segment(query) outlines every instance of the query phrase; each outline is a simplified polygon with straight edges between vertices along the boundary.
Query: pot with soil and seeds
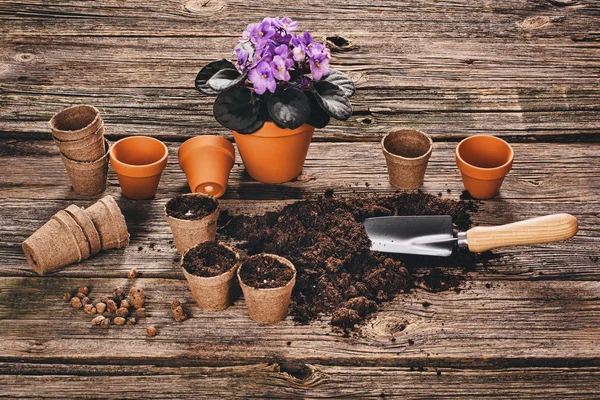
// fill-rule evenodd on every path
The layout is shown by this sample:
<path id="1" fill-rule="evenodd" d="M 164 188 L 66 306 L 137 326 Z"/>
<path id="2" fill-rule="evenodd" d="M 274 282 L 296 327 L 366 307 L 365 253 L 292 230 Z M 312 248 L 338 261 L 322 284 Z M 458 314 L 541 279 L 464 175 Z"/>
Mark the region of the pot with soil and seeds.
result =
<path id="1" fill-rule="evenodd" d="M 296 279 L 296 269 L 290 261 L 277 255 L 262 253 L 251 257 L 242 263 L 238 269 L 237 273 L 241 288 L 242 288 L 250 317 L 259 324 L 274 324 L 284 319 L 287 315 L 291 295 Z"/>
<path id="2" fill-rule="evenodd" d="M 202 311 L 209 312 L 224 310 L 232 304 L 239 292 L 235 277 L 236 271 L 238 267 L 239 255 L 236 251 L 225 245 L 212 241 L 208 241 L 191 248 L 182 258 L 182 268 L 195 301 Z"/>
<path id="3" fill-rule="evenodd" d="M 266 18 L 260 23 L 248 25 L 235 49 L 236 64 L 224 59 L 213 62 L 202 68 L 196 78 L 195 85 L 200 92 L 207 95 L 217 95 L 214 106 L 214 114 L 217 121 L 225 127 L 231 129 L 248 174 L 253 178 L 264 183 L 279 183 L 291 180 L 301 173 L 315 128 L 324 128 L 332 117 L 339 120 L 346 120 L 353 114 L 349 98 L 355 91 L 353 81 L 341 72 L 329 67 L 330 52 L 324 44 L 315 42 L 309 33 L 299 34 L 294 32 L 298 26 L 298 22 L 285 18 Z"/>
<path id="4" fill-rule="evenodd" d="M 177 195 L 165 204 L 165 214 L 173 235 L 175 244 L 180 254 L 183 255 L 192 247 L 203 242 L 215 240 L 219 212 L 218 207 L 218 201 L 211 196 L 199 193 Z"/>

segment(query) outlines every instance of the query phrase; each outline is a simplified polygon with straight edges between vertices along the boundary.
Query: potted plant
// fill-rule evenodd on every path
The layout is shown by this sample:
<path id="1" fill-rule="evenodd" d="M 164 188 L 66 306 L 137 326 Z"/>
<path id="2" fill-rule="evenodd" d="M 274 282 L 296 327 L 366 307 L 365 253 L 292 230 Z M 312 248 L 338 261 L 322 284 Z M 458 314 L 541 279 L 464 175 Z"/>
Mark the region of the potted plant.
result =
<path id="1" fill-rule="evenodd" d="M 314 41 L 309 32 L 297 33 L 298 22 L 285 18 L 265 18 L 262 22 L 248 25 L 234 50 L 235 63 L 224 59 L 212 62 L 201 69 L 196 78 L 195 86 L 204 95 L 217 95 L 214 105 L 214 114 L 216 121 L 232 131 L 248 174 L 256 180 L 267 183 L 278 183 L 291 180 L 301 172 L 315 128 L 324 128 L 332 118 L 345 121 L 352 115 L 352 108 L 349 98 L 356 91 L 352 80 L 341 72 L 329 67 L 330 51 L 324 44 Z"/>

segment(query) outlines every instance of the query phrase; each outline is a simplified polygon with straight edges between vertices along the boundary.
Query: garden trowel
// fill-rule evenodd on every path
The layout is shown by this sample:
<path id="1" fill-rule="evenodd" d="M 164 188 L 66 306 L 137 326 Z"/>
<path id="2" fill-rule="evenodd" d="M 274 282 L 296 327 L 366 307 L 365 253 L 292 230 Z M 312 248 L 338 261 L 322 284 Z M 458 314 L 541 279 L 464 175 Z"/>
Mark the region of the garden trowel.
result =
<path id="1" fill-rule="evenodd" d="M 571 238 L 577 233 L 578 227 L 577 219 L 569 214 L 563 213 L 539 217 L 504 225 L 489 227 L 474 227 L 465 232 L 460 232 L 455 236 L 453 230 L 453 224 L 452 217 L 448 215 L 436 216 L 392 216 L 368 218 L 363 222 L 367 233 L 372 242 L 371 250 L 390 253 L 397 253 L 436 256 L 450 256 L 455 247 L 467 248 L 472 252 L 481 252 L 500 247 L 556 242 Z"/>

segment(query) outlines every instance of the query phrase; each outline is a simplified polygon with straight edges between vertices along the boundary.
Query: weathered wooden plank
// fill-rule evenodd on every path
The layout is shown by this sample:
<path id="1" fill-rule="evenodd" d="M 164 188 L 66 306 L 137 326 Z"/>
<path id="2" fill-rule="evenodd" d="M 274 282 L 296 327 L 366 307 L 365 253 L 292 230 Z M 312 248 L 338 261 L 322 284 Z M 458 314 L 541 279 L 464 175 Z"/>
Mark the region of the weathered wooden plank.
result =
<path id="1" fill-rule="evenodd" d="M 42 278 L 0 278 L 0 360 L 14 362 L 150 364 L 171 366 L 200 365 L 212 366 L 284 361 L 335 365 L 458 368 L 503 368 L 600 366 L 596 343 L 600 330 L 599 298 L 600 282 L 538 281 L 469 281 L 462 292 L 427 293 L 419 290 L 388 303 L 355 335 L 344 337 L 331 331 L 326 317 L 305 326 L 296 325 L 290 320 L 271 326 L 260 326 L 249 319 L 243 299 L 224 312 L 202 314 L 194 304 L 185 281 L 141 278 L 134 283 L 144 288 L 148 296 L 147 305 L 149 316 L 137 325 L 105 330 L 90 324 L 91 317 L 63 302 L 62 292 L 87 284 L 92 288 L 92 301 L 110 293 L 116 285 L 130 285 L 128 279 Z M 182 323 L 175 323 L 170 314 L 170 302 L 176 298 L 182 301 L 192 318 Z M 156 326 L 159 333 L 155 338 L 147 338 L 144 330 L 149 326 Z"/>
<path id="2" fill-rule="evenodd" d="M 484 202 L 473 220 L 481 224 L 501 224 L 538 215 L 568 211 L 579 217 L 580 231 L 576 237 L 565 243 L 511 248 L 495 251 L 501 257 L 491 261 L 486 270 L 477 271 L 485 276 L 496 274 L 510 274 L 511 278 L 540 279 L 596 279 L 598 275 L 598 239 L 600 178 L 599 144 L 515 144 L 516 158 L 514 169 L 507 177 L 500 198 Z M 73 203 L 87 207 L 96 200 L 73 194 L 54 145 L 50 141 L 36 142 L 3 140 L 0 145 L 0 165 L 13 171 L 4 177 L 0 194 L 0 258 L 5 261 L 0 268 L 0 276 L 35 276 L 25 262 L 20 243 L 57 211 Z M 254 214 L 277 208 L 296 199 L 319 197 L 328 188 L 333 188 L 337 196 L 391 194 L 396 191 L 388 184 L 384 161 L 378 143 L 313 143 L 303 173 L 296 181 L 278 185 L 268 185 L 255 182 L 245 174 L 239 157 L 230 178 L 228 191 L 220 201 L 223 209 L 235 213 Z M 189 191 L 184 175 L 175 160 L 177 144 L 169 144 L 171 160 L 164 174 L 155 200 L 139 202 L 121 198 L 115 173 L 110 172 L 110 186 L 106 193 L 117 197 L 126 217 L 132 237 L 130 246 L 123 250 L 104 252 L 76 266 L 69 267 L 57 272 L 58 276 L 94 276 L 123 277 L 133 265 L 149 276 L 182 279 L 177 267 L 176 253 L 171 243 L 172 237 L 163 215 L 163 204 L 175 194 Z M 458 199 L 463 189 L 459 174 L 454 163 L 454 143 L 436 143 L 423 190 L 433 194 L 442 193 L 443 197 Z"/>
<path id="3" fill-rule="evenodd" d="M 175 398 L 229 398 L 233 396 L 265 398 L 337 398 L 344 397 L 377 398 L 417 398 L 446 399 L 469 398 L 528 399 L 545 399 L 553 397 L 568 399 L 597 398 L 600 394 L 600 372 L 598 368 L 582 368 L 577 370 L 565 368 L 502 369 L 496 370 L 440 369 L 414 370 L 399 368 L 338 367 L 323 365 L 307 365 L 299 370 L 289 371 L 286 367 L 275 364 L 261 364 L 214 368 L 200 367 L 183 367 L 179 368 L 157 367 L 153 365 L 104 367 L 91 365 L 32 364 L 0 363 L 0 397 L 19 398 L 23 397 L 50 398 L 80 397 L 84 388 L 97 388 L 85 391 L 85 398 L 95 399 L 131 397 L 166 399 Z"/>

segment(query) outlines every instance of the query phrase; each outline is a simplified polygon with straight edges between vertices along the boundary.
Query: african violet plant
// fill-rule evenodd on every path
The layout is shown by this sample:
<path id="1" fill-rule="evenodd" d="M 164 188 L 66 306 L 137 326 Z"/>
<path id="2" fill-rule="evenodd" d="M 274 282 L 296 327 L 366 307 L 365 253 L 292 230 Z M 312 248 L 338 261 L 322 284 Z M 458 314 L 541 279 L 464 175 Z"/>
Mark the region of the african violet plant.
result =
<path id="1" fill-rule="evenodd" d="M 218 95 L 214 104 L 214 118 L 226 128 L 245 134 L 253 133 L 260 129 L 266 121 L 271 121 L 281 128 L 295 129 L 307 123 L 316 128 L 324 128 L 332 117 L 339 120 L 346 120 L 353 114 L 349 97 L 356 92 L 352 80 L 341 72 L 329 67 L 330 51 L 324 44 L 315 42 L 308 32 L 296 33 L 298 22 L 285 18 L 266 18 L 260 23 L 248 25 L 234 50 L 235 64 L 225 59 L 212 62 L 201 69 L 196 78 L 195 85 L 200 92 L 207 95 Z"/>

